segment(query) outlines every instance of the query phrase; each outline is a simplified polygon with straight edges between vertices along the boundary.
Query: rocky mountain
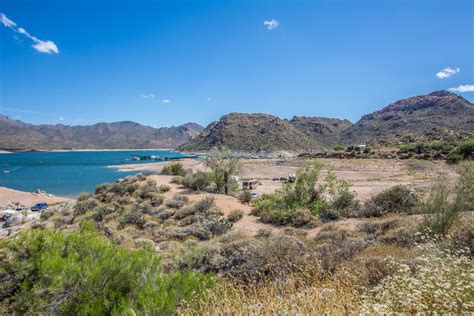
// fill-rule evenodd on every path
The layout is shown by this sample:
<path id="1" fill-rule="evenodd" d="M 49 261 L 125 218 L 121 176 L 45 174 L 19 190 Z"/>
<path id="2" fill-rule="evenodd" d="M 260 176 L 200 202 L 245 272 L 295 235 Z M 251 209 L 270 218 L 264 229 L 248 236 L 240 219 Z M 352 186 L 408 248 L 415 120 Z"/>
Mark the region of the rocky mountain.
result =
<path id="1" fill-rule="evenodd" d="M 380 110 L 364 116 L 352 126 L 343 132 L 341 138 L 347 143 L 367 143 L 388 144 L 418 142 L 428 142 L 433 140 L 456 141 L 474 135 L 474 105 L 462 97 L 446 91 L 437 91 L 432 93 L 400 100 L 387 106 Z"/>
<path id="2" fill-rule="evenodd" d="M 155 128 L 128 121 L 109 123 L 99 123 L 89 126 L 45 125 L 34 125 L 11 119 L 6 116 L 0 115 L 0 148 L 7 150 L 20 150 L 77 149 L 113 149 L 128 148 L 132 149 L 157 148 L 174 148 L 196 137 L 204 128 L 194 123 L 189 123 L 179 126 Z"/>
<path id="3" fill-rule="evenodd" d="M 240 150 L 256 151 L 291 150 L 304 150 L 320 148 L 336 140 L 339 136 L 341 132 L 352 125 L 349 121 L 345 120 L 304 117 L 295 117 L 290 121 L 266 114 L 255 114 L 231 113 L 224 116 L 207 126 L 201 134 L 190 142 L 180 146 L 180 149 L 191 150 L 204 150 L 212 148 L 214 146 L 225 146 L 231 149 Z"/>
<path id="4" fill-rule="evenodd" d="M 298 129 L 304 133 L 310 138 L 325 146 L 333 146 L 341 142 L 340 138 L 343 132 L 349 128 L 354 124 L 348 120 L 344 120 L 331 118 L 313 117 L 302 117 L 294 116 L 290 122 L 292 124 Z"/>

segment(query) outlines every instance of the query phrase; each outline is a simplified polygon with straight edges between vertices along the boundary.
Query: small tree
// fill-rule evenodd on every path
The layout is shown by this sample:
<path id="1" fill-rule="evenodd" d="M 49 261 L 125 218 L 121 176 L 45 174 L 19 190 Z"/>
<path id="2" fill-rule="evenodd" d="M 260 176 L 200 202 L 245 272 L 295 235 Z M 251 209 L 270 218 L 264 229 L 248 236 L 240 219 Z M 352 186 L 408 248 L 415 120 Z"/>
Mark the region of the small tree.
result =
<path id="1" fill-rule="evenodd" d="M 240 159 L 234 155 L 229 149 L 225 148 L 220 148 L 214 147 L 210 152 L 206 160 L 206 164 L 212 171 L 212 179 L 216 186 L 216 191 L 222 193 L 228 194 L 231 187 L 233 181 L 232 176 L 236 174 L 240 169 L 241 165 L 240 163 Z"/>

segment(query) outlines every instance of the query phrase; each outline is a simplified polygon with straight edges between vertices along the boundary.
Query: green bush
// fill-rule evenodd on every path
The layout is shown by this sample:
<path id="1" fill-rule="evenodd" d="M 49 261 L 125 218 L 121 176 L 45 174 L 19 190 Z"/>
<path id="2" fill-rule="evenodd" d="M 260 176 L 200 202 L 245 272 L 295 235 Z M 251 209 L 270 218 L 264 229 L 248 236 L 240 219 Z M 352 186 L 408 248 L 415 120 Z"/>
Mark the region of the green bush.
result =
<path id="1" fill-rule="evenodd" d="M 184 187 L 188 188 L 194 191 L 203 191 L 207 189 L 211 183 L 210 177 L 210 173 L 204 172 L 199 171 L 195 173 L 191 173 L 187 174 L 183 179 L 182 177 L 181 183 Z"/>
<path id="2" fill-rule="evenodd" d="M 182 163 L 178 162 L 174 163 L 171 163 L 164 166 L 161 171 L 161 174 L 166 175 L 180 176 L 184 176 L 186 175 L 186 171 L 183 166 Z"/>
<path id="3" fill-rule="evenodd" d="M 163 193 L 167 192 L 171 190 L 171 187 L 169 185 L 163 184 L 159 186 L 158 185 L 158 190 L 162 193 Z"/>
<path id="4" fill-rule="evenodd" d="M 252 198 L 251 192 L 247 190 L 245 190 L 240 193 L 239 198 L 240 202 L 244 204 L 247 204 L 251 202 Z"/>
<path id="5" fill-rule="evenodd" d="M 132 212 L 123 214 L 118 220 L 121 228 L 122 228 L 128 224 L 136 225 L 138 228 L 143 229 L 146 222 L 144 218 L 142 213 L 138 211 L 134 211 Z"/>
<path id="6" fill-rule="evenodd" d="M 368 201 L 357 215 L 361 217 L 378 217 L 390 213 L 399 213 L 403 212 L 409 214 L 413 214 L 419 204 L 419 199 L 417 195 L 405 186 L 401 185 L 397 185 L 386 190 L 374 196 Z"/>
<path id="7" fill-rule="evenodd" d="M 462 142 L 458 147 L 460 154 L 464 157 L 474 156 L 474 138 L 470 138 Z"/>
<path id="8" fill-rule="evenodd" d="M 243 217 L 244 213 L 242 210 L 239 210 L 237 209 L 232 211 L 228 214 L 227 219 L 229 222 L 234 223 L 238 221 Z"/>
<path id="9" fill-rule="evenodd" d="M 323 180 L 318 182 L 320 174 L 323 165 L 317 161 L 311 165 L 298 168 L 296 181 L 293 183 L 285 183 L 282 188 L 272 194 L 264 195 L 255 201 L 252 214 L 260 217 L 263 222 L 271 223 L 276 225 L 313 226 L 317 223 L 320 217 L 326 220 L 333 220 L 339 218 L 348 216 L 359 208 L 359 204 L 356 199 L 355 194 L 350 191 L 351 185 L 348 181 L 337 179 L 333 171 L 329 171 L 327 177 Z"/>
<path id="10" fill-rule="evenodd" d="M 433 236 L 445 236 L 453 225 L 460 217 L 463 212 L 474 210 L 474 169 L 466 167 L 462 172 L 453 192 L 449 186 L 445 177 L 440 177 L 431 192 L 427 200 L 422 204 L 421 208 L 422 212 L 426 214 L 420 228 L 427 233 Z M 449 198 L 453 194 L 455 195 L 454 199 Z"/>
<path id="11" fill-rule="evenodd" d="M 341 145 L 337 145 L 333 147 L 333 150 L 338 151 L 342 151 L 346 148 L 345 147 Z"/>
<path id="12" fill-rule="evenodd" d="M 464 159 L 470 159 L 474 158 L 474 138 L 469 138 L 458 145 L 458 147 L 449 153 L 447 160 L 448 162 L 452 163 L 456 163 Z"/>
<path id="13" fill-rule="evenodd" d="M 153 254 L 151 249 L 146 248 L 130 250 L 111 243 L 95 231 L 90 223 L 83 224 L 81 233 L 65 233 L 49 230 L 31 230 L 23 232 L 16 238 L 8 240 L 0 250 L 1 266 L 0 279 L 9 281 L 2 284 L 2 309 L 7 314 L 92 315 L 175 315 L 178 305 L 182 302 L 202 295 L 206 289 L 212 287 L 215 282 L 213 277 L 191 272 L 167 274 L 163 272 L 160 259 Z"/>

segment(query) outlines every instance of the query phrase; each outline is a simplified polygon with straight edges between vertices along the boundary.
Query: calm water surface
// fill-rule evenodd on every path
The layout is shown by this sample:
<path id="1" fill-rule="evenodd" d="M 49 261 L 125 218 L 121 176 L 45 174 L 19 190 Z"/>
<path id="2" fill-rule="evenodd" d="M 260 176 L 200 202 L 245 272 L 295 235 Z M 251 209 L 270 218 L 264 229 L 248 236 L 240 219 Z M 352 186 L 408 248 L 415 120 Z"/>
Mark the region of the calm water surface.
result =
<path id="1" fill-rule="evenodd" d="M 133 161 L 129 158 L 133 155 L 153 155 L 167 157 L 183 157 L 180 153 L 168 151 L 91 151 L 89 152 L 28 152 L 4 154 L 0 154 L 0 186 L 23 191 L 33 191 L 40 189 L 52 194 L 66 196 L 76 196 L 82 192 L 93 192 L 97 184 L 114 181 L 118 179 L 139 172 L 121 172 L 114 168 L 109 168 L 105 166 L 138 163 L 148 163 Z"/>

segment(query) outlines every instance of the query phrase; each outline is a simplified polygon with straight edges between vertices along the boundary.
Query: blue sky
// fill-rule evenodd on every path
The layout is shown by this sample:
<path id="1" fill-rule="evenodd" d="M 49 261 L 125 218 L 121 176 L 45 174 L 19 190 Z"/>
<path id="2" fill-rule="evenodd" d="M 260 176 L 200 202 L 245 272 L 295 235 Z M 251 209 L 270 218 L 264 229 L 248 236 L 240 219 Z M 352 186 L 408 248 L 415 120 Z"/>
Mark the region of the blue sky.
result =
<path id="1" fill-rule="evenodd" d="M 459 88 L 459 94 L 474 102 L 474 2 L 470 0 L 423 1 L 419 0 L 327 1 L 227 1 L 223 0 L 209 1 L 91 1 L 0 0 L 0 109 L 0 113 L 32 123 L 92 124 L 101 121 L 131 120 L 153 126 L 170 126 L 192 121 L 205 125 L 229 112 L 264 112 L 287 118 L 297 115 L 347 118 L 353 121 L 398 99 L 442 89 Z"/>

